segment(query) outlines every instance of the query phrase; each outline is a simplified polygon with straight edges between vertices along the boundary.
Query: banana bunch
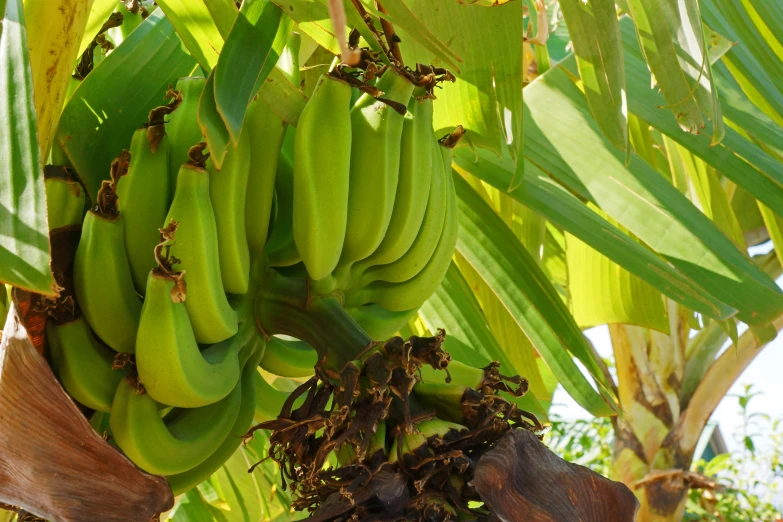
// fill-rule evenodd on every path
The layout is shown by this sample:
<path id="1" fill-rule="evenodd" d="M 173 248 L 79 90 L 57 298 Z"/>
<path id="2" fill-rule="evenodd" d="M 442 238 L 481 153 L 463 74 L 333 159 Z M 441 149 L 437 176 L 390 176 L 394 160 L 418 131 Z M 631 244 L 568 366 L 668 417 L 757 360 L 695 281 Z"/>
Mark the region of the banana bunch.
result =
<path id="1" fill-rule="evenodd" d="M 91 202 L 74 179 L 46 179 L 49 221 L 52 228 L 82 227 L 71 270 L 62 281 L 65 296 L 53 305 L 47 327 L 48 355 L 54 373 L 72 398 L 96 413 L 94 423 L 141 469 L 167 477 L 176 495 L 207 479 L 237 448 L 255 418 L 272 422 L 280 411 L 303 405 L 280 382 L 296 389 L 328 358 L 313 341 L 333 335 L 348 348 L 391 337 L 438 287 L 451 261 L 458 229 L 456 199 L 451 170 L 451 151 L 461 136 L 460 128 L 438 141 L 433 130 L 434 77 L 391 65 L 372 84 L 337 66 L 320 78 L 294 130 L 261 98 L 250 101 L 242 130 L 219 168 L 212 161 L 199 120 L 198 109 L 206 78 L 183 77 L 166 93 L 167 103 L 154 109 L 111 165 L 110 175 Z M 278 303 L 306 313 L 302 316 L 277 315 L 276 328 L 265 331 L 260 319 L 259 296 L 277 281 L 295 288 Z M 293 85 L 299 85 L 299 37 L 293 34 L 277 66 Z M 388 455 L 384 424 L 361 451 Z M 282 379 L 273 387 L 259 372 L 259 367 Z M 356 454 L 335 453 L 337 463 L 350 461 Z M 427 435 L 426 422 L 418 431 Z"/>
<path id="2" fill-rule="evenodd" d="M 371 90 L 352 102 L 356 90 L 348 77 L 337 69 L 322 75 L 300 117 L 295 133 L 288 132 L 283 141 L 277 167 L 276 193 L 278 209 L 266 249 L 272 267 L 289 267 L 289 273 L 309 279 L 311 293 L 317 296 L 338 296 L 349 315 L 375 339 L 387 339 L 409 320 L 440 284 L 450 263 L 458 233 L 458 215 L 451 171 L 451 151 L 463 134 L 461 128 L 439 141 L 434 136 L 432 86 L 418 86 L 416 74 L 389 66 Z"/>

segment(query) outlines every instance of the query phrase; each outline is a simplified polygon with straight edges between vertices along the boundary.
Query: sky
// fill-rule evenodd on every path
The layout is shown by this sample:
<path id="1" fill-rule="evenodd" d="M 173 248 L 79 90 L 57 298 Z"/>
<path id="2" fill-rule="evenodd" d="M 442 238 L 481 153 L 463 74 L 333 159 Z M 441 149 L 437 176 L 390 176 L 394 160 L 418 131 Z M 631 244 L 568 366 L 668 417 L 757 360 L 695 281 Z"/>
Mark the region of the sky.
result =
<path id="1" fill-rule="evenodd" d="M 713 414 L 711 421 L 717 421 L 729 450 L 739 449 L 739 444 L 733 435 L 741 428 L 742 420 L 737 398 L 731 396 L 743 393 L 745 384 L 752 384 L 755 391 L 761 394 L 750 401 L 749 411 L 764 413 L 774 418 L 783 418 L 783 332 L 778 337 L 764 348 L 737 380 Z M 555 393 L 552 411 L 565 420 L 581 418 L 586 420 L 590 415 L 559 387 Z M 612 351 L 607 326 L 599 326 L 586 331 L 585 333 L 602 357 L 611 357 Z M 783 289 L 783 276 L 777 282 Z M 723 349 L 727 349 L 730 342 Z"/>

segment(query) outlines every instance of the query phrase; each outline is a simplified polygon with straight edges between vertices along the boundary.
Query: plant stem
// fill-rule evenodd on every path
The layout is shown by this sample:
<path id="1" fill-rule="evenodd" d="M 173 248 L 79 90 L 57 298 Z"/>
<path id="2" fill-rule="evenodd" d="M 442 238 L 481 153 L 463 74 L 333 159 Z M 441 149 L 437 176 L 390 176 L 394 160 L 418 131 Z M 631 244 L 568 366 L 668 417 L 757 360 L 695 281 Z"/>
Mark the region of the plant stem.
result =
<path id="1" fill-rule="evenodd" d="M 311 299 L 307 281 L 285 277 L 270 268 L 266 273 L 256 296 L 255 305 L 256 324 L 265 336 L 280 334 L 292 336 L 311 345 L 318 353 L 321 367 L 331 379 L 338 377 L 342 369 L 348 362 L 357 358 L 359 354 L 372 344 L 372 340 L 353 320 L 342 308 L 338 300 L 332 297 Z"/>

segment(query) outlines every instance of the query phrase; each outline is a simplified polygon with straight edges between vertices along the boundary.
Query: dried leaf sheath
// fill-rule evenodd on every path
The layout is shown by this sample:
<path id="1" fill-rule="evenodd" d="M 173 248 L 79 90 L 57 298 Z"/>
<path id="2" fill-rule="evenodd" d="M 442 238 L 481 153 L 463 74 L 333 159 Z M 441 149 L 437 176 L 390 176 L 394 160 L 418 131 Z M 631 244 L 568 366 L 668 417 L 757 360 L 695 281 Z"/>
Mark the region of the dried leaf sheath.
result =
<path id="1" fill-rule="evenodd" d="M 100 438 L 58 384 L 45 360 L 36 351 L 19 319 L 14 305 L 10 309 L 0 345 L 0 452 L 3 456 L 0 466 L 0 502 L 19 507 L 53 521 L 73 522 L 90 520 L 146 522 L 173 506 L 173 496 L 165 479 L 145 474 Z"/>

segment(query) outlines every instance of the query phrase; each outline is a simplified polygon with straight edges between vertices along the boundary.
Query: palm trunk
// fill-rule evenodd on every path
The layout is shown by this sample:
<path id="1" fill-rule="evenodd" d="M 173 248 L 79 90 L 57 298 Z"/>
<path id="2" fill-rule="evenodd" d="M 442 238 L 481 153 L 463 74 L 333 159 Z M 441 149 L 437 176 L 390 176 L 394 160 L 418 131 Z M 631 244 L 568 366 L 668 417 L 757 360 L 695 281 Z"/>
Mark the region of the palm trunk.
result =
<path id="1" fill-rule="evenodd" d="M 613 421 L 615 440 L 613 463 L 613 479 L 622 481 L 634 491 L 640 503 L 637 522 L 682 521 L 689 489 L 701 483 L 699 475 L 690 472 L 696 445 L 711 414 L 745 368 L 750 364 L 766 341 L 758 338 L 750 331 L 744 332 L 735 346 L 726 351 L 709 366 L 689 363 L 698 360 L 703 353 L 714 355 L 718 350 L 710 344 L 685 349 L 688 338 L 688 329 L 684 314 L 671 302 L 669 312 L 672 336 L 640 327 L 624 325 L 609 325 L 618 375 L 618 394 L 623 414 Z M 783 326 L 783 316 L 772 323 L 779 332 Z M 694 382 L 698 385 L 682 387 L 682 382 Z M 711 340 L 723 344 L 719 337 Z"/>

